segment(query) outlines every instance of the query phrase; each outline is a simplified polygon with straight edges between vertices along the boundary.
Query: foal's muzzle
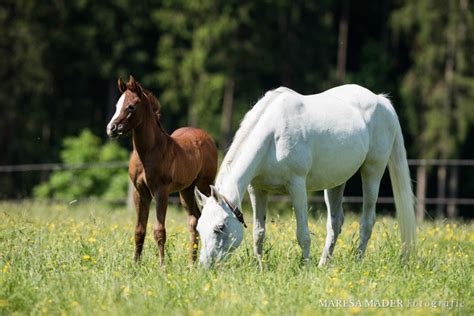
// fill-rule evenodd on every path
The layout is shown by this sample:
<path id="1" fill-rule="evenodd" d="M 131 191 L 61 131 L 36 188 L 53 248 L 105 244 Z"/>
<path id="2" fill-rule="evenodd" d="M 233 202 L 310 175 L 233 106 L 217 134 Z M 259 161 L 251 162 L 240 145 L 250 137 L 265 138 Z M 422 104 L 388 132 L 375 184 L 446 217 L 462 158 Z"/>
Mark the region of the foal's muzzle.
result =
<path id="1" fill-rule="evenodd" d="M 115 124 L 110 125 L 107 131 L 108 136 L 112 138 L 118 137 L 124 134 L 124 125 L 122 124 L 117 124 L 113 123 Z"/>

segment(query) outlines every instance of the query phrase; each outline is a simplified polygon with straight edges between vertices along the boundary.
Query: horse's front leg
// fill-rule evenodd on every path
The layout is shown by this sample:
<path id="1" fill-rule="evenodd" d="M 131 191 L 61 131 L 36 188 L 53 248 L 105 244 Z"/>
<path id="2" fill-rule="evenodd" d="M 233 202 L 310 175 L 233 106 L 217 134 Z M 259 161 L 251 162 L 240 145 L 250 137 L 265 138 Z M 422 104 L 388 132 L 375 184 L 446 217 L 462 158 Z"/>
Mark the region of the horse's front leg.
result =
<path id="1" fill-rule="evenodd" d="M 265 218 L 267 203 L 267 195 L 265 192 L 256 189 L 249 185 L 248 190 L 253 210 L 253 231 L 254 253 L 257 259 L 259 266 L 260 270 L 263 270 L 262 257 L 263 248 L 263 244 L 265 236 Z"/>
<path id="2" fill-rule="evenodd" d="M 308 211 L 307 201 L 306 182 L 305 177 L 294 177 L 291 182 L 288 189 L 292 200 L 293 207 L 295 212 L 297 225 L 297 239 L 300 246 L 302 250 L 303 257 L 303 261 L 309 261 L 311 240 L 308 225 L 308 219 L 307 215 Z"/>
<path id="3" fill-rule="evenodd" d="M 160 266 L 164 266 L 165 248 L 166 236 L 165 221 L 168 202 L 168 192 L 167 188 L 158 188 L 155 193 L 156 207 L 156 214 L 157 220 L 154 226 L 154 237 L 157 244 L 160 260 Z"/>
<path id="4" fill-rule="evenodd" d="M 136 263 L 140 260 L 143 248 L 145 238 L 146 234 L 147 223 L 149 215 L 149 209 L 151 200 L 151 196 L 148 190 L 144 190 L 141 192 L 135 189 L 133 193 L 133 198 L 136 209 L 137 217 L 136 225 L 135 230 L 135 252 L 134 259 Z"/>

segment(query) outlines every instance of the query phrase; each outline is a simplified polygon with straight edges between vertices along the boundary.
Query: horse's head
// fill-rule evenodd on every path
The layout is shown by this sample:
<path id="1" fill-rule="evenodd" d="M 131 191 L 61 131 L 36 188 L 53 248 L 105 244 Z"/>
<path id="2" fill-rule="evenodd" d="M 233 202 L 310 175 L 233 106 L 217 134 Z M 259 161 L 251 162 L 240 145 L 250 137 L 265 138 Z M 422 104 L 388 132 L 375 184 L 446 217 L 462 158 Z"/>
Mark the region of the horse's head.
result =
<path id="1" fill-rule="evenodd" d="M 214 186 L 211 186 L 211 197 L 206 197 L 195 187 L 195 196 L 198 203 L 202 208 L 202 214 L 198 222 L 197 229 L 199 233 L 202 244 L 200 255 L 200 263 L 206 268 L 208 268 L 218 261 L 222 259 L 228 254 L 239 246 L 243 237 L 243 229 L 242 225 L 245 225 L 241 211 L 237 207 L 233 205 L 221 194 L 217 190 Z"/>
<path id="2" fill-rule="evenodd" d="M 159 112 L 159 102 L 147 91 L 131 76 L 130 76 L 127 84 L 124 83 L 120 77 L 118 80 L 118 88 L 121 93 L 121 96 L 116 105 L 116 112 L 107 126 L 107 134 L 111 137 L 116 137 L 127 134 L 136 127 L 141 124 L 145 115 L 148 115 L 147 111 L 149 111 L 147 104 L 151 103 L 153 97 L 153 106 L 157 108 L 152 110 L 158 118 Z"/>

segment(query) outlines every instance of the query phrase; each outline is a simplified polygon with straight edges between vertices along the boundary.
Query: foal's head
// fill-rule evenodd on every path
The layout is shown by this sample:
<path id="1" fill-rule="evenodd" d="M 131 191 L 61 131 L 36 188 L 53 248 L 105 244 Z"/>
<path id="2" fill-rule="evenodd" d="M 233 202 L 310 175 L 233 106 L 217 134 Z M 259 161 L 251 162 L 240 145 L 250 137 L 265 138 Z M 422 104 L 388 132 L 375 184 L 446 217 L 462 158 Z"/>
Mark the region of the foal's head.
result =
<path id="1" fill-rule="evenodd" d="M 206 268 L 208 268 L 218 261 L 222 259 L 228 254 L 239 246 L 243 238 L 243 229 L 242 225 L 245 225 L 241 211 L 237 207 L 233 205 L 221 194 L 217 190 L 214 186 L 211 186 L 211 196 L 207 197 L 201 193 L 195 187 L 195 196 L 198 203 L 202 208 L 202 214 L 198 222 L 197 228 L 202 242 L 202 247 L 200 253 L 200 263 Z"/>
<path id="2" fill-rule="evenodd" d="M 107 134 L 111 137 L 116 137 L 128 134 L 132 130 L 141 124 L 146 116 L 154 116 L 157 121 L 159 120 L 160 112 L 160 106 L 158 100 L 149 92 L 145 89 L 131 76 L 130 76 L 127 84 L 124 83 L 120 77 L 118 80 L 118 88 L 121 93 L 121 96 L 116 105 L 116 112 L 107 126 Z"/>

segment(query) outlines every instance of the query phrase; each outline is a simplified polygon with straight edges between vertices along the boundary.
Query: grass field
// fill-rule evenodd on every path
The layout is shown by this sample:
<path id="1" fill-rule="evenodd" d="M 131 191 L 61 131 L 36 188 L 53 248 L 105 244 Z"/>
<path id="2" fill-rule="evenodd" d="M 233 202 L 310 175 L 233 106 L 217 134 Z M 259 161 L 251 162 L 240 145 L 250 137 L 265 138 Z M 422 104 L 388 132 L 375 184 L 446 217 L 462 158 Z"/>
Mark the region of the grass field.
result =
<path id="1" fill-rule="evenodd" d="M 378 217 L 365 259 L 360 262 L 354 259 L 358 228 L 357 217 L 349 214 L 336 248 L 334 260 L 326 267 L 318 268 L 317 263 L 325 235 L 325 217 L 310 220 L 313 260 L 305 266 L 300 266 L 300 250 L 295 239 L 295 219 L 291 214 L 279 216 L 275 211 L 267 216 L 267 236 L 265 247 L 264 272 L 259 272 L 252 254 L 251 226 L 246 230 L 244 242 L 235 255 L 217 269 L 208 272 L 187 263 L 188 236 L 185 213 L 176 209 L 169 209 L 167 221 L 167 257 L 165 269 L 158 267 L 151 226 L 154 221 L 154 211 L 151 215 L 142 263 L 137 265 L 132 262 L 134 215 L 121 208 L 114 208 L 98 203 L 72 205 L 31 203 L 17 204 L 0 204 L 0 314 L 137 315 L 150 314 L 163 315 L 296 315 L 377 313 L 402 314 L 473 314 L 473 278 L 474 224 L 459 222 L 429 222 L 419 227 L 418 255 L 405 266 L 399 262 L 399 241 L 397 223 L 390 217 Z M 252 216 L 248 212 L 245 217 L 249 223 Z"/>

